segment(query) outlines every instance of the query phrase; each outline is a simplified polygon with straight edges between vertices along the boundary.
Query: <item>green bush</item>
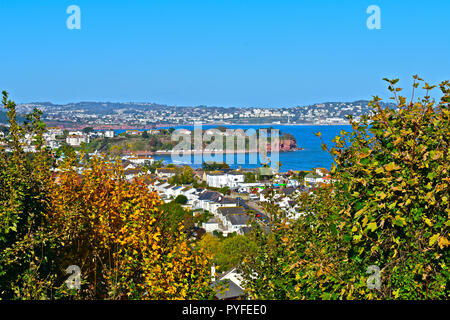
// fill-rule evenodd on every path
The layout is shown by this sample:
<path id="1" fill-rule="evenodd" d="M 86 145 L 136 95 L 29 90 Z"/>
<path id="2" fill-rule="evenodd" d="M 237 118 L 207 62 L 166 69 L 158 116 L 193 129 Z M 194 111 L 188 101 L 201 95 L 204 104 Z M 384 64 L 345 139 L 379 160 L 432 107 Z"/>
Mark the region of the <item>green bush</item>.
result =
<path id="1" fill-rule="evenodd" d="M 273 217 L 275 221 L 270 234 L 258 233 L 258 254 L 247 261 L 244 269 L 248 291 L 254 298 L 275 299 L 449 299 L 448 287 L 450 276 L 448 265 L 449 258 L 448 241 L 449 216 L 450 126 L 449 119 L 450 87 L 449 80 L 439 84 L 443 95 L 439 103 L 431 99 L 428 92 L 435 87 L 424 84 L 425 96 L 420 99 L 407 101 L 405 97 L 397 95 L 402 89 L 394 87 L 398 80 L 386 80 L 397 104 L 396 108 L 382 108 L 376 96 L 371 103 L 373 114 L 362 117 L 359 122 L 351 119 L 352 132 L 343 132 L 333 140 L 334 146 L 330 148 L 323 143 L 323 149 L 329 151 L 334 160 L 331 172 L 334 183 L 327 187 L 317 188 L 312 195 L 303 194 L 299 202 L 301 210 L 305 215 L 296 221 L 288 224 L 285 218 L 274 211 Z M 414 75 L 413 94 L 422 79 Z M 379 289 L 370 286 L 377 276 L 381 282 Z M 369 266 L 380 267 L 380 274 L 371 274 Z M 251 277 L 256 273 L 259 277 Z"/>

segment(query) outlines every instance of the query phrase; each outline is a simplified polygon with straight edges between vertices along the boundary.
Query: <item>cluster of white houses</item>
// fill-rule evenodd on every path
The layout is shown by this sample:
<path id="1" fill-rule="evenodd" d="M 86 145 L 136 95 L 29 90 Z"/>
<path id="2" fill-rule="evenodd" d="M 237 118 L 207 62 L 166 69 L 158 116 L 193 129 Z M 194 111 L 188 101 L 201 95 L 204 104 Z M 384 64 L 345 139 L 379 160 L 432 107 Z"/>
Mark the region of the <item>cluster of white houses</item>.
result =
<path id="1" fill-rule="evenodd" d="M 200 209 L 211 213 L 215 216 L 201 226 L 208 232 L 220 231 L 225 235 L 233 232 L 244 233 L 248 230 L 247 224 L 249 217 L 239 198 L 233 198 L 216 191 L 203 188 L 195 188 L 190 185 L 183 186 L 170 184 L 166 179 L 175 175 L 177 171 L 173 168 L 157 168 L 156 173 L 157 177 L 163 181 L 158 181 L 150 187 L 157 192 L 162 200 L 167 201 L 171 201 L 180 195 L 186 196 L 187 201 L 186 206 L 193 210 Z M 300 184 L 295 181 L 289 181 L 280 187 L 273 184 L 273 182 L 267 183 L 244 183 L 244 174 L 240 171 L 230 171 L 226 172 L 218 171 L 204 172 L 202 178 L 210 188 L 214 188 L 229 187 L 238 192 L 247 193 L 250 200 L 258 201 L 261 203 L 272 201 L 282 209 L 290 219 L 296 219 L 301 215 L 298 204 L 296 200 L 300 193 L 309 190 L 306 186 Z M 314 173 L 317 177 L 321 177 L 324 182 L 329 173 L 324 169 L 317 169 Z M 313 184 L 318 182 L 310 182 Z"/>
<path id="2" fill-rule="evenodd" d="M 304 178 L 304 182 L 305 186 L 308 184 L 313 185 L 317 184 L 322 183 L 328 184 L 332 182 L 332 180 L 329 173 L 327 169 L 321 168 L 317 168 L 312 172 L 308 173 Z"/>
<path id="3" fill-rule="evenodd" d="M 245 232 L 249 218 L 244 207 L 239 205 L 239 200 L 224 195 L 216 191 L 200 188 L 195 188 L 191 186 L 182 186 L 172 185 L 167 182 L 162 181 L 148 187 L 157 192 L 163 201 L 170 201 L 180 195 L 186 196 L 187 201 L 186 206 L 193 210 L 200 209 L 211 213 L 215 216 L 201 226 L 208 232 L 212 232 L 216 231 L 221 232 L 225 235 L 235 232 L 239 234 Z"/>
<path id="4" fill-rule="evenodd" d="M 206 176 L 206 182 L 208 186 L 216 188 L 220 188 L 224 187 L 235 188 L 240 186 L 244 181 L 244 173 L 235 171 L 228 172 L 216 171 L 208 172 Z"/>
<path id="5" fill-rule="evenodd" d="M 93 138 L 103 138 L 101 137 L 109 138 L 113 138 L 114 136 L 114 131 L 112 130 L 107 130 L 103 131 L 95 131 L 88 133 L 84 133 L 80 131 L 69 131 L 67 136 L 66 139 L 66 143 L 72 146 L 80 146 L 82 142 L 83 143 L 89 143 L 92 137 Z"/>
<path id="6" fill-rule="evenodd" d="M 81 131 L 68 131 L 67 136 L 65 136 L 65 141 L 68 145 L 75 146 L 79 146 L 83 143 L 89 143 L 92 138 L 100 138 L 98 137 L 113 138 L 114 136 L 114 130 L 106 130 L 104 131 L 94 131 L 89 133 L 85 133 Z M 61 142 L 64 136 L 64 130 L 60 128 L 56 127 L 50 127 L 43 135 L 46 145 L 52 149 L 56 149 L 61 146 Z M 32 136 L 24 138 L 23 145 L 32 147 Z M 34 151 L 32 150 L 25 150 L 28 151 Z"/>

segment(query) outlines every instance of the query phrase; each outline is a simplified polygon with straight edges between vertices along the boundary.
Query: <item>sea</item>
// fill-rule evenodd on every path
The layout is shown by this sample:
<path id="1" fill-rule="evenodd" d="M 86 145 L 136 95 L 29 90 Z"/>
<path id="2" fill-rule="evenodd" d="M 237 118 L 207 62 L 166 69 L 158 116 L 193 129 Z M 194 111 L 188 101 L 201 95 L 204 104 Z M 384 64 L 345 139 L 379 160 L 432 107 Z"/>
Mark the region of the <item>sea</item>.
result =
<path id="1" fill-rule="evenodd" d="M 279 170 L 283 172 L 291 170 L 309 170 L 320 167 L 330 169 L 333 160 L 330 154 L 322 149 L 321 145 L 322 140 L 313 133 L 321 132 L 321 137 L 328 146 L 333 146 L 331 141 L 336 136 L 340 134 L 341 130 L 347 131 L 351 131 L 351 125 L 277 125 L 223 125 L 231 129 L 241 129 L 245 131 L 249 129 L 267 129 L 271 128 L 280 130 L 281 133 L 285 132 L 291 134 L 296 138 L 298 147 L 302 148 L 302 150 L 287 152 L 280 152 L 278 160 L 281 166 Z M 155 160 L 163 160 L 165 164 L 173 163 L 177 165 L 189 165 L 195 168 L 201 167 L 201 163 L 204 161 L 227 162 L 231 168 L 253 168 L 261 166 L 268 159 L 260 159 L 259 154 L 235 154 L 233 158 L 226 155 L 213 155 L 207 156 L 195 155 L 182 159 L 168 155 L 154 155 Z M 184 129 L 193 130 L 194 126 L 185 125 L 187 126 L 175 126 L 174 129 Z M 203 125 L 202 129 L 216 128 L 219 125 Z M 126 131 L 127 130 L 116 130 L 116 134 Z"/>

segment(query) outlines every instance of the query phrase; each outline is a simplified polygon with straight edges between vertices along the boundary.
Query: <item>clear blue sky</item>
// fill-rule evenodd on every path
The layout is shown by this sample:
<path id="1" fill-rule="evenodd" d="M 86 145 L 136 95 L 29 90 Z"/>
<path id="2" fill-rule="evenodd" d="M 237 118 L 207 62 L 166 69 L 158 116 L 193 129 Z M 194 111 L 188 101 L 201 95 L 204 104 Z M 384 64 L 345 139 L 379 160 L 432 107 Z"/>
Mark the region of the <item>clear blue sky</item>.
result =
<path id="1" fill-rule="evenodd" d="M 17 102 L 48 101 L 59 103 L 83 101 L 143 101 L 182 105 L 196 105 L 282 107 L 329 101 L 350 101 L 358 99 L 369 99 L 373 95 L 388 96 L 382 77 L 399 77 L 403 86 L 410 85 L 411 75 L 416 73 L 432 83 L 450 78 L 450 0 L 409 1 L 391 0 L 352 1 L 338 0 L 291 1 L 279 0 L 158 0 L 99 1 L 91 0 L 0 0 L 0 24 L 2 47 L 0 51 L 0 90 L 6 89 Z M 76 3 L 81 9 L 81 30 L 66 29 L 66 7 Z M 381 8 L 381 30 L 370 30 L 366 27 L 367 7 L 374 4 Z"/>

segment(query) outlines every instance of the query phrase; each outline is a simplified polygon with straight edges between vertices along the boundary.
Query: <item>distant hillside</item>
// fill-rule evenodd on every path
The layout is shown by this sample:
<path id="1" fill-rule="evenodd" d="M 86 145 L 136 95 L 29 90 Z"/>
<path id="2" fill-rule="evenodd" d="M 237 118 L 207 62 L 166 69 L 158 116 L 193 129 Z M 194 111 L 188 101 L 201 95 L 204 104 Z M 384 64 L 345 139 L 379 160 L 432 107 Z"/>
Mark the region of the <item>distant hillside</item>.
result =
<path id="1" fill-rule="evenodd" d="M 7 115 L 6 111 L 0 111 L 0 124 L 6 124 L 8 121 Z M 19 122 L 23 122 L 25 119 L 24 117 L 19 115 L 17 118 Z"/>
<path id="2" fill-rule="evenodd" d="M 350 102 L 327 102 L 304 106 L 275 108 L 261 107 L 252 107 L 240 108 L 234 107 L 198 106 L 191 107 L 181 106 L 168 106 L 155 103 L 141 102 L 118 103 L 112 102 L 82 102 L 59 105 L 48 102 L 40 103 L 31 103 L 18 105 L 18 113 L 23 114 L 28 113 L 37 108 L 43 111 L 43 120 L 54 126 L 74 127 L 85 126 L 97 127 L 105 125 L 112 126 L 126 126 L 133 128 L 154 127 L 164 125 L 168 126 L 185 125 L 191 125 L 195 122 L 206 124 L 251 124 L 255 125 L 268 124 L 348 124 L 347 116 L 351 115 L 355 118 L 371 112 L 367 99 Z M 393 103 L 379 103 L 383 106 L 395 107 Z"/>

